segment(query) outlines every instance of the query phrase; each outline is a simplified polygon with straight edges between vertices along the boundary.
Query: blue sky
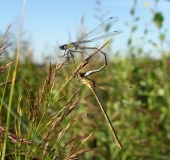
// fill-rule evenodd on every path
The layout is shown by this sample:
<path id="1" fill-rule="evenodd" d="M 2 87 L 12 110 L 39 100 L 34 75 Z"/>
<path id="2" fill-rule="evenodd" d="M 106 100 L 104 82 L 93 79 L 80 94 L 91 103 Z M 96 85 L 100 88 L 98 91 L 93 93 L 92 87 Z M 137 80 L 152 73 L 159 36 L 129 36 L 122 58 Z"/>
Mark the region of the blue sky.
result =
<path id="1" fill-rule="evenodd" d="M 82 26 L 80 25 L 82 16 L 85 15 L 84 27 L 86 27 L 87 32 L 92 30 L 95 27 L 101 23 L 95 16 L 98 13 L 93 9 L 98 6 L 96 5 L 95 0 L 47 0 L 27 0 L 26 4 L 26 8 L 23 28 L 24 34 L 24 39 L 29 39 L 34 49 L 34 54 L 36 61 L 40 61 L 43 54 L 46 56 L 48 55 L 55 54 L 54 51 L 59 45 L 64 44 L 69 42 L 69 40 L 74 41 L 79 34 L 77 31 Z M 129 30 L 125 24 L 127 22 L 131 23 L 132 19 L 130 14 L 130 10 L 133 4 L 132 0 L 125 1 L 109 0 L 102 0 L 102 12 L 110 11 L 104 18 L 104 20 L 112 16 L 116 16 L 119 17 L 119 21 L 111 28 L 111 31 L 116 30 L 123 30 L 123 33 L 116 36 L 113 45 L 114 49 L 117 50 L 124 48 L 126 49 L 126 44 L 130 33 Z M 12 1 L 10 0 L 6 0 L 0 2 L 0 16 L 1 22 L 0 29 L 0 33 L 4 32 L 9 24 L 13 24 L 11 29 L 14 39 L 16 38 L 18 33 L 22 7 L 23 0 Z M 152 15 L 143 5 L 144 0 L 138 0 L 136 14 L 138 16 L 141 18 L 138 24 L 139 28 L 135 35 L 136 38 L 142 36 L 145 25 L 150 23 Z M 170 8 L 170 2 L 165 0 L 161 0 L 158 4 L 157 10 L 162 12 L 164 16 L 165 20 L 164 24 L 165 28 L 169 28 L 170 24 L 169 14 Z M 150 36 L 157 38 L 157 31 L 153 23 L 149 26 L 153 30 Z M 152 8 L 154 8 L 154 0 L 149 0 L 145 2 L 148 2 Z M 168 31 L 168 37 L 170 36 Z"/>

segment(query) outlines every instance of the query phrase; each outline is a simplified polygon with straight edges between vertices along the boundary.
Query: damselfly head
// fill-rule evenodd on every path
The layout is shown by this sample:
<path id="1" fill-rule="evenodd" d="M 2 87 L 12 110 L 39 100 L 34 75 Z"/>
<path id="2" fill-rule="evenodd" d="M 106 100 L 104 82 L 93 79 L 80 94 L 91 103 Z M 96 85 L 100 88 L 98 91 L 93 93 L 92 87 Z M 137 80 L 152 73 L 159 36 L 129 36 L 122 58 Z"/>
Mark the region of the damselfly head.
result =
<path id="1" fill-rule="evenodd" d="M 66 44 L 62 45 L 60 45 L 59 48 L 61 50 L 66 50 L 68 48 L 66 46 L 68 45 Z"/>

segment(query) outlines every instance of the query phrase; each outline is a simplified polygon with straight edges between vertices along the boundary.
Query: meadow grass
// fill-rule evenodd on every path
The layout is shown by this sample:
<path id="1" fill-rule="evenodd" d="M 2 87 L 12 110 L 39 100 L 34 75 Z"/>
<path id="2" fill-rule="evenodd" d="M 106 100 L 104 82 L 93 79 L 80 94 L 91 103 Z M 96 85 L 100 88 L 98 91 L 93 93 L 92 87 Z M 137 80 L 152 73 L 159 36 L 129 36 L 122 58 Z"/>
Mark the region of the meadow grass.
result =
<path id="1" fill-rule="evenodd" d="M 59 89 L 63 84 L 65 79 L 74 69 L 75 65 L 47 65 L 43 64 L 39 65 L 35 63 L 28 56 L 24 61 L 20 61 L 16 76 L 11 109 L 10 114 L 10 122 L 8 131 L 6 131 L 6 116 L 8 112 L 8 105 L 11 87 L 11 80 L 14 69 L 12 62 L 8 58 L 1 59 L 1 89 L 0 87 L 1 97 L 1 149 L 6 142 L 6 148 L 5 157 L 12 159 L 32 159 L 36 158 L 41 159 L 105 159 L 168 159 L 170 151 L 169 142 L 170 121 L 169 116 L 169 83 L 166 82 L 169 77 L 169 58 L 166 58 L 157 60 L 147 57 L 130 56 L 124 59 L 118 56 L 113 57 L 116 61 L 113 63 L 109 62 L 108 66 L 101 72 L 90 77 L 98 83 L 111 83 L 113 88 L 121 87 L 122 91 L 118 95 L 118 99 L 125 92 L 127 105 L 126 108 L 114 107 L 114 102 L 106 96 L 102 98 L 106 101 L 107 111 L 123 146 L 122 150 L 118 149 L 104 119 L 101 117 L 100 128 L 96 128 L 87 115 L 89 105 L 93 105 L 92 95 L 85 86 L 77 85 L 70 81 L 68 85 L 62 90 L 53 103 L 51 103 L 52 97 L 54 97 Z M 99 68 L 102 64 L 101 60 L 96 63 L 89 63 L 86 69 L 93 68 Z M 133 96 L 126 91 L 125 85 L 132 85 L 135 89 Z M 7 141 L 4 142 L 5 132 L 7 135 Z M 112 92 L 110 87 L 107 91 L 108 93 Z M 7 54 L 5 51 L 3 54 Z"/>
<path id="2" fill-rule="evenodd" d="M 136 46 L 133 41 L 133 34 L 138 26 L 132 26 L 131 31 L 131 35 L 127 43 L 128 45 L 127 50 L 123 53 L 125 57 L 120 56 L 120 52 L 114 54 L 111 50 L 107 50 L 107 56 L 109 57 L 108 66 L 100 72 L 89 77 L 97 83 L 107 84 L 109 81 L 109 87 L 105 91 L 109 93 L 113 93 L 113 89 L 118 89 L 116 96 L 125 104 L 125 108 L 118 105 L 114 105 L 114 100 L 104 93 L 102 97 L 106 104 L 106 109 L 112 123 L 123 146 L 123 150 L 118 149 L 115 143 L 112 135 L 103 116 L 99 110 L 89 117 L 89 111 L 93 113 L 93 108 L 99 108 L 92 94 L 86 86 L 80 84 L 74 77 L 70 77 L 72 72 L 72 75 L 82 61 L 75 56 L 76 60 L 76 64 L 68 65 L 45 63 L 37 64 L 32 60 L 31 53 L 27 54 L 28 47 L 25 54 L 31 56 L 24 56 L 20 60 L 18 52 L 23 49 L 21 45 L 12 50 L 12 57 L 9 58 L 7 49 L 12 43 L 8 43 L 9 35 L 9 27 L 0 40 L 0 56 L 4 56 L 0 58 L 0 105 L 0 141 L 0 153 L 1 159 L 94 159 L 98 160 L 127 159 L 169 159 L 170 155 L 170 96 L 170 65 L 169 50 L 158 49 L 158 46 L 154 44 L 156 51 L 162 56 L 158 59 L 144 55 L 142 46 Z M 102 59 L 94 58 L 85 68 L 84 72 L 94 69 L 99 68 L 103 65 Z M 126 87 L 130 85 L 135 89 L 132 95 Z M 161 45 L 166 42 L 161 33 L 159 41 Z M 154 17 L 161 16 L 157 12 Z M 152 44 L 154 43 L 148 40 L 148 43 Z M 65 84 L 65 79 L 69 81 Z M 134 15 L 133 9 L 131 14 Z M 124 99 L 121 98 L 124 94 Z M 158 22 L 155 17 L 155 21 Z"/>

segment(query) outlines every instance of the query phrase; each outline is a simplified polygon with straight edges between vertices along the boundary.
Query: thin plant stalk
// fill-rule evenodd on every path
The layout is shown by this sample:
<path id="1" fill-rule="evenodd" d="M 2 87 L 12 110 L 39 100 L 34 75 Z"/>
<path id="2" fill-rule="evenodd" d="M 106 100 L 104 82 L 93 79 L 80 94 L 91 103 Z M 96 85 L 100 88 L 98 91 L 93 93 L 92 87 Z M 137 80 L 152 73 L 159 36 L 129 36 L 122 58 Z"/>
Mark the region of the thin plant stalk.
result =
<path id="1" fill-rule="evenodd" d="M 12 80 L 12 84 L 10 93 L 9 102 L 7 115 L 7 119 L 6 128 L 4 140 L 2 154 L 1 160 L 2 158 L 2 160 L 5 159 L 6 146 L 8 134 L 9 127 L 10 121 L 10 116 L 12 103 L 13 95 L 14 88 L 15 82 L 17 71 L 18 64 L 20 53 L 20 45 L 22 33 L 22 29 L 23 25 L 24 15 L 26 4 L 26 0 L 24 0 L 23 3 L 22 11 L 21 16 L 21 21 L 19 33 L 18 40 L 18 44 L 16 57 L 16 61 L 14 70 Z"/>

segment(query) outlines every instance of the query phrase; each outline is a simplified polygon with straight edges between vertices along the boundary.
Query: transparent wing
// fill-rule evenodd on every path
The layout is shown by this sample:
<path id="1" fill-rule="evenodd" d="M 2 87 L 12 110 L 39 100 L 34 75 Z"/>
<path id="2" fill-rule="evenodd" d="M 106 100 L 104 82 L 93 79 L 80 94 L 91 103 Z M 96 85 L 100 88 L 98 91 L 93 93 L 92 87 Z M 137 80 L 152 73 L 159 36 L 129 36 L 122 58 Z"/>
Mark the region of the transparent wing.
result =
<path id="1" fill-rule="evenodd" d="M 89 33 L 85 35 L 81 38 L 78 40 L 76 41 L 78 42 L 82 42 L 83 40 L 87 40 L 92 37 L 104 31 L 108 28 L 115 24 L 118 20 L 118 17 L 111 17 L 105 21 L 98 26 L 90 32 Z"/>
<path id="2" fill-rule="evenodd" d="M 105 103 L 109 102 L 116 106 L 126 108 L 126 105 L 125 100 L 134 95 L 135 91 L 133 87 L 131 86 L 121 85 L 123 86 L 115 86 L 115 87 L 111 84 L 98 84 L 96 88 L 95 89 L 99 92 Z"/>
<path id="3" fill-rule="evenodd" d="M 105 120 L 104 114 L 101 109 L 101 106 L 105 108 L 106 112 L 109 117 L 112 117 L 114 113 L 112 112 L 113 110 L 113 105 L 115 108 L 115 105 L 119 107 L 124 107 L 126 106 L 126 102 L 124 105 L 124 102 L 122 98 L 122 89 L 125 90 L 133 90 L 131 86 L 126 86 L 129 88 L 116 87 L 112 90 L 109 89 L 105 90 L 103 88 L 95 87 L 95 93 L 99 93 L 100 94 L 96 94 L 98 98 L 101 105 L 100 107 L 99 105 L 95 99 L 93 97 L 93 101 L 90 100 L 90 104 L 91 103 L 88 107 L 88 113 L 87 115 L 90 122 L 93 126 L 93 128 L 97 128 L 104 129 L 103 132 L 104 132 L 107 130 L 103 128 L 108 125 L 105 124 L 107 124 Z M 110 87 L 110 84 L 108 84 L 104 87 Z M 113 95 L 108 94 L 108 92 L 112 94 Z M 111 118 L 110 120 L 112 120 Z M 112 87 L 113 89 L 113 86 Z M 116 117 L 116 114 L 115 115 Z"/>
<path id="4" fill-rule="evenodd" d="M 80 44 L 81 43 L 93 42 L 99 40 L 104 39 L 109 37 L 114 36 L 123 32 L 124 31 L 118 30 L 116 31 L 112 31 L 114 32 L 107 33 L 98 37 L 88 40 L 79 41 L 78 43 Z"/>

